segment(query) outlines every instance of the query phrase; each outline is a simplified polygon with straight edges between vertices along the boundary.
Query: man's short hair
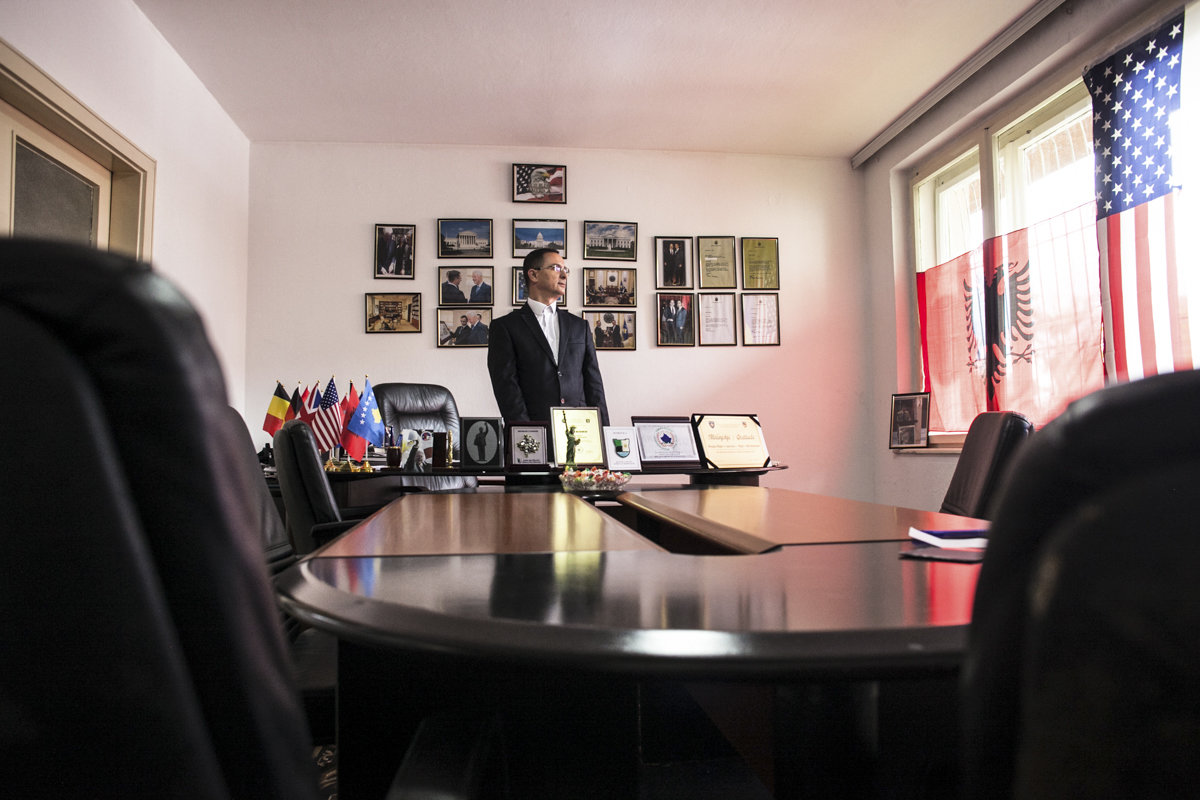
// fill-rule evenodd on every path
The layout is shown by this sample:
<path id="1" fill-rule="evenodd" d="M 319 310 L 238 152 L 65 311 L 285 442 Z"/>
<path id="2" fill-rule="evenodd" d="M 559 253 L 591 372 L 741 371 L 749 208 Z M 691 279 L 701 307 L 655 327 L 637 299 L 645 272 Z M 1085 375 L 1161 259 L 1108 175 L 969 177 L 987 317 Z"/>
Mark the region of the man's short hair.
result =
<path id="1" fill-rule="evenodd" d="M 532 269 L 540 269 L 543 265 L 544 259 L 547 254 L 561 252 L 553 247 L 537 248 L 524 256 L 523 265 L 523 273 L 528 281 L 528 271 Z"/>
<path id="2" fill-rule="evenodd" d="M 461 272 L 457 270 L 451 270 L 447 272 L 446 278 L 447 282 L 452 282 L 456 279 L 461 277 Z"/>

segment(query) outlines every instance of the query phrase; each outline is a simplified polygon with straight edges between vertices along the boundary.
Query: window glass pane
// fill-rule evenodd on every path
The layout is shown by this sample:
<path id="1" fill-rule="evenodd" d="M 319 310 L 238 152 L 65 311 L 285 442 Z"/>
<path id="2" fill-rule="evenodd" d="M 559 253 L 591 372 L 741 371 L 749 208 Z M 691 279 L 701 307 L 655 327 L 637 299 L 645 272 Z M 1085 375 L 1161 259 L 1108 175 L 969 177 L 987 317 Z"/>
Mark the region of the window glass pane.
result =
<path id="1" fill-rule="evenodd" d="M 980 245 L 983 233 L 983 211 L 978 149 L 974 148 L 914 185 L 914 215 L 917 271 L 921 272 L 959 256 Z"/>
<path id="2" fill-rule="evenodd" d="M 14 176 L 13 230 L 15 235 L 62 239 L 92 245 L 96 244 L 97 230 L 98 186 L 18 138 L 15 155 Z"/>

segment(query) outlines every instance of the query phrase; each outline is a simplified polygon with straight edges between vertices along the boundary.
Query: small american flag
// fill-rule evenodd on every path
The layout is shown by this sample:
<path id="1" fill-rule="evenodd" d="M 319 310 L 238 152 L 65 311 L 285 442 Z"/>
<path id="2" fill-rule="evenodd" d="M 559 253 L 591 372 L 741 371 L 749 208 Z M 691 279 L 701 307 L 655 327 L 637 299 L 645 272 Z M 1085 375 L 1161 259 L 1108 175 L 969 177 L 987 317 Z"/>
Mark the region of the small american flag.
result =
<path id="1" fill-rule="evenodd" d="M 563 192 L 564 176 L 565 171 L 563 167 L 521 164 L 515 165 L 514 188 L 516 195 L 522 195 L 531 194 L 535 197 L 561 196 Z"/>
<path id="2" fill-rule="evenodd" d="M 319 450 L 328 450 L 338 444 L 341 434 L 343 420 L 337 390 L 332 376 L 322 396 L 319 408 L 312 422 L 312 426 Z"/>

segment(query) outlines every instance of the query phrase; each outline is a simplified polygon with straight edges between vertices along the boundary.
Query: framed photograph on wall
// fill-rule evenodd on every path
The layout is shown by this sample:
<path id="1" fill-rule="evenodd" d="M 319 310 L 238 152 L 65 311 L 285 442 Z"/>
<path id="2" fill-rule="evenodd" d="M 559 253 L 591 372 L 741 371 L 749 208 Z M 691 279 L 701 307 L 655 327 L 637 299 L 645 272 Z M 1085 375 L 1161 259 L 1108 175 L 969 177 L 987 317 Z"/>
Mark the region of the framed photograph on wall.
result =
<path id="1" fill-rule="evenodd" d="M 444 308 L 438 307 L 437 312 L 437 347 L 486 347 L 488 343 L 488 333 L 492 320 L 492 309 L 484 307 L 470 307 Z"/>
<path id="2" fill-rule="evenodd" d="M 930 400 L 930 393 L 923 393 L 892 394 L 889 445 L 891 449 L 918 448 L 929 447 L 929 424 L 928 420 Z"/>
<path id="3" fill-rule="evenodd" d="M 550 247 L 559 251 L 567 259 L 567 220 L 513 219 L 512 224 L 513 247 L 512 254 L 514 258 L 524 258 L 528 253 L 541 248 Z"/>
<path id="4" fill-rule="evenodd" d="M 527 298 L 527 287 L 525 274 L 522 266 L 514 266 L 512 278 L 512 305 L 517 306 L 524 305 Z M 568 291 L 558 300 L 558 307 L 564 309 L 568 307 L 567 299 L 569 294 L 569 274 L 567 278 L 568 284 Z"/>
<path id="5" fill-rule="evenodd" d="M 585 311 L 581 314 L 592 330 L 596 350 L 636 350 L 636 311 Z"/>
<path id="6" fill-rule="evenodd" d="M 463 467 L 468 469 L 501 468 L 504 464 L 504 444 L 501 418 L 473 418 L 465 417 L 460 419 L 459 429 L 461 433 L 460 442 L 461 462 Z"/>
<path id="7" fill-rule="evenodd" d="M 743 237 L 741 241 L 742 259 L 742 288 L 748 290 L 765 289 L 778 290 L 780 287 L 778 237 Z"/>
<path id="8" fill-rule="evenodd" d="M 637 243 L 638 223 L 597 221 L 585 221 L 583 225 L 584 231 L 584 243 L 583 258 L 589 260 L 637 261 Z"/>
<path id="9" fill-rule="evenodd" d="M 657 288 L 673 288 L 688 289 L 693 287 L 692 272 L 692 239 L 688 237 L 659 237 L 654 238 L 655 245 L 654 249 L 656 266 Z"/>
<path id="10" fill-rule="evenodd" d="M 737 289 L 736 253 L 735 236 L 698 236 L 696 248 L 697 280 L 699 289 Z"/>
<path id="11" fill-rule="evenodd" d="M 661 346 L 693 346 L 695 342 L 695 322 L 693 314 L 695 295 L 690 293 L 656 293 L 656 302 L 658 326 L 657 344 Z"/>
<path id="12" fill-rule="evenodd" d="M 742 341 L 745 346 L 780 345 L 779 304 L 778 295 L 773 293 L 743 293 L 741 297 L 742 315 Z"/>
<path id="13" fill-rule="evenodd" d="M 489 266 L 439 267 L 439 305 L 445 306 L 454 305 L 492 305 L 494 294 L 494 268 Z"/>
<path id="14" fill-rule="evenodd" d="M 414 279 L 415 225 L 395 224 L 375 224 L 375 256 L 374 277 L 389 279 Z"/>
<path id="15" fill-rule="evenodd" d="M 566 183 L 567 169 L 564 165 L 512 164 L 512 201 L 522 203 L 550 203 L 565 204 L 567 200 L 567 188 Z"/>
<path id="16" fill-rule="evenodd" d="M 583 271 L 584 295 L 584 307 L 635 307 L 637 303 L 637 273 L 635 268 L 599 268 L 585 267 Z"/>
<path id="17" fill-rule="evenodd" d="M 454 219 L 438 219 L 437 224 L 438 246 L 437 253 L 438 259 L 459 258 L 476 258 L 489 259 L 493 257 L 493 225 L 491 219 L 478 219 L 456 218 Z"/>
<path id="18" fill-rule="evenodd" d="M 421 329 L 421 293 L 366 293 L 365 298 L 365 333 L 419 333 Z"/>
<path id="19" fill-rule="evenodd" d="M 697 337 L 699 346 L 728 346 L 737 344 L 737 313 L 735 292 L 726 293 L 701 293 L 697 295 L 698 308 Z"/>

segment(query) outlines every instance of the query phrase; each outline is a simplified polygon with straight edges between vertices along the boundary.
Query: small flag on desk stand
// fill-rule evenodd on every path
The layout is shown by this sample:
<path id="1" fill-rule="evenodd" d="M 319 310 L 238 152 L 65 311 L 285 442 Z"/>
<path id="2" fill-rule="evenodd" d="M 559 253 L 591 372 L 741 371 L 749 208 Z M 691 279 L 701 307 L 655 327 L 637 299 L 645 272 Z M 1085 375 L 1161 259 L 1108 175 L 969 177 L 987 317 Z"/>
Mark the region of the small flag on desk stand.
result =
<path id="1" fill-rule="evenodd" d="M 288 411 L 285 417 L 285 421 L 300 417 L 304 406 L 304 399 L 301 394 L 300 389 L 300 384 L 298 383 L 296 388 L 293 392 L 291 397 Z"/>
<path id="2" fill-rule="evenodd" d="M 343 420 L 334 379 L 332 375 L 322 394 L 319 409 L 311 423 L 313 428 L 319 450 L 324 451 L 333 449 L 338 443 L 342 430 L 342 424 Z"/>
<path id="3" fill-rule="evenodd" d="M 305 391 L 303 407 L 300 417 L 303 421 L 311 427 L 313 427 L 313 420 L 319 410 L 322 398 L 319 388 L 319 381 L 317 381 L 312 389 Z"/>
<path id="4" fill-rule="evenodd" d="M 271 398 L 263 425 L 263 430 L 273 437 L 287 418 L 287 413 L 290 406 L 290 400 L 281 383 L 277 379 L 277 385 Z"/>
<path id="5" fill-rule="evenodd" d="M 350 430 L 350 424 L 357 410 L 360 399 L 351 381 L 347 396 L 343 402 L 343 410 L 344 426 L 341 438 L 341 444 L 349 459 L 361 461 L 365 455 L 366 441 Z"/>
<path id="6" fill-rule="evenodd" d="M 348 431 L 363 439 L 363 449 L 365 454 L 365 443 L 382 446 L 384 439 L 384 427 L 382 418 L 368 377 L 365 382 L 363 393 L 356 410 L 347 427 Z"/>

